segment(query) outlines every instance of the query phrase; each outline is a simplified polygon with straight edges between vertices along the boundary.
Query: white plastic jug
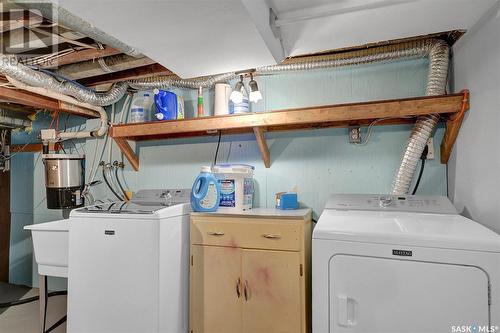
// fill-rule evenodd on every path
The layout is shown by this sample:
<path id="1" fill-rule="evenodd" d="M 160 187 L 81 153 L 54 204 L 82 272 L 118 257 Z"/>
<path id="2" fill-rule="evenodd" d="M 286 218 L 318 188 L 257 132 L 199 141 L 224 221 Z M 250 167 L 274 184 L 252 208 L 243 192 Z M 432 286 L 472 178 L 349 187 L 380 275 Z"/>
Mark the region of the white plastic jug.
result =
<path id="1" fill-rule="evenodd" d="M 152 110 L 152 106 L 154 102 L 153 95 L 151 92 L 145 91 L 140 91 L 135 93 L 131 103 L 130 110 L 130 123 L 136 123 L 149 121 L 151 116 Z"/>

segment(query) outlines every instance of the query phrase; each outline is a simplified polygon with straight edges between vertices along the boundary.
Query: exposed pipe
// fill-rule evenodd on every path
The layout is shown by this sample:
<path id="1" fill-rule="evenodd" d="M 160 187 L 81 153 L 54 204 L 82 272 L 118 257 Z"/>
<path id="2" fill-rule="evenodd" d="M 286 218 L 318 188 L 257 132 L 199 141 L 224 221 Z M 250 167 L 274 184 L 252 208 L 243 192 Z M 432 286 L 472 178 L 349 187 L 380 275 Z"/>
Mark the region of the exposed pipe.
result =
<path id="1" fill-rule="evenodd" d="M 69 96 L 56 93 L 45 88 L 39 87 L 31 87 L 11 77 L 6 76 L 9 82 L 16 87 L 31 92 L 67 102 L 74 105 L 79 106 L 90 109 L 97 112 L 100 118 L 100 127 L 92 131 L 68 132 L 62 132 L 58 133 L 58 137 L 62 139 L 70 139 L 94 137 L 100 137 L 104 135 L 107 131 L 107 127 L 108 117 L 103 107 L 92 105 L 86 103 L 80 102 Z M 84 116 L 88 116 L 85 112 Z M 76 110 L 75 113 L 79 113 Z"/>
<path id="2" fill-rule="evenodd" d="M 39 10 L 43 17 L 51 20 L 56 23 L 75 31 L 79 32 L 101 43 L 119 50 L 129 55 L 136 57 L 141 57 L 142 55 L 138 50 L 126 44 L 95 27 L 60 6 L 54 4 L 49 0 L 28 1 L 24 0 L 9 0 L 28 10 Z"/>
<path id="3" fill-rule="evenodd" d="M 33 93 L 52 98 L 69 103 L 70 104 L 98 112 L 102 109 L 102 107 L 94 105 L 87 103 L 81 102 L 70 96 L 69 96 L 54 92 L 53 91 L 43 87 L 35 87 L 29 86 L 11 77 L 6 76 L 7 79 L 11 84 L 17 88 L 28 91 Z M 89 114 L 81 114 L 86 116 Z M 79 113 L 76 110 L 75 113 Z"/>
<path id="4" fill-rule="evenodd" d="M 108 118 L 107 114 L 103 108 L 99 111 L 100 119 L 100 125 L 97 129 L 90 131 L 68 132 L 62 132 L 58 133 L 58 137 L 62 139 L 70 139 L 83 138 L 96 137 L 100 137 L 107 133 L 108 125 L 107 126 Z"/>

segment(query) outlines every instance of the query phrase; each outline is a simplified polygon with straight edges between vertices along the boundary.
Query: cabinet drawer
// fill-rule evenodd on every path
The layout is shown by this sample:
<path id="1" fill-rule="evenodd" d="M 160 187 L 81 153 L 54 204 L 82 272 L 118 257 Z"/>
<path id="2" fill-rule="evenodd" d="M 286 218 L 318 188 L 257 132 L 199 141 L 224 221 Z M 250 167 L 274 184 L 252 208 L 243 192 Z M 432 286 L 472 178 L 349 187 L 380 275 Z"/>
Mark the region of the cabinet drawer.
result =
<path id="1" fill-rule="evenodd" d="M 302 220 L 249 219 L 239 218 L 230 218 L 192 217 L 191 230 L 191 244 L 222 246 L 244 248 L 267 249 L 299 251 L 302 249 Z"/>

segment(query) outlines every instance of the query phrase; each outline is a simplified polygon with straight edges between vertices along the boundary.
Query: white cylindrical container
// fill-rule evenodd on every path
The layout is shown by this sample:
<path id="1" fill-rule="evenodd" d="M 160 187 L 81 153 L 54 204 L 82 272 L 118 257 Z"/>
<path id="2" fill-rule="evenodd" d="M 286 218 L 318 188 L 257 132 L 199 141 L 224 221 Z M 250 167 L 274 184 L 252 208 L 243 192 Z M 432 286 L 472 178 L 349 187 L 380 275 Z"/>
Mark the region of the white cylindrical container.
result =
<path id="1" fill-rule="evenodd" d="M 130 118 L 129 122 L 134 123 L 142 122 L 146 122 L 150 120 L 152 106 L 154 102 L 153 94 L 147 91 L 140 91 L 135 93 L 130 106 Z"/>
<path id="2" fill-rule="evenodd" d="M 230 85 L 225 83 L 215 83 L 215 90 L 214 113 L 215 116 L 220 115 L 225 115 L 229 114 L 229 99 L 232 89 Z"/>
<path id="3" fill-rule="evenodd" d="M 245 211 L 251 210 L 253 205 L 253 194 L 254 190 L 253 177 L 254 167 L 249 165 L 239 164 L 221 164 L 213 166 L 212 172 L 220 182 L 220 198 L 218 211 L 221 211 L 231 213 L 239 213 Z"/>

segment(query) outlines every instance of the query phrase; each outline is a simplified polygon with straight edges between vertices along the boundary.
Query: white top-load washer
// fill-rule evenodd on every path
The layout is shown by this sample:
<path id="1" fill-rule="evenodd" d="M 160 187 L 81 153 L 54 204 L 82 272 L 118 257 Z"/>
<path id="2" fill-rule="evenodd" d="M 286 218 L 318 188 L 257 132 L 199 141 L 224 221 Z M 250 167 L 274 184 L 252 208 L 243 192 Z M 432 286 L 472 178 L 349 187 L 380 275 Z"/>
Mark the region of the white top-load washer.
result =
<path id="1" fill-rule="evenodd" d="M 189 217 L 190 209 L 189 200 L 190 190 L 141 190 L 128 202 L 106 203 L 73 210 L 70 215 L 68 273 L 68 333 L 158 333 L 183 333 L 188 331 Z"/>
<path id="2" fill-rule="evenodd" d="M 398 333 L 407 332 L 423 333 L 452 332 L 495 332 L 500 324 L 500 236 L 479 224 L 458 214 L 449 200 L 444 197 L 430 196 L 335 195 L 330 198 L 313 232 L 312 253 L 313 333 L 362 332 Z"/>

